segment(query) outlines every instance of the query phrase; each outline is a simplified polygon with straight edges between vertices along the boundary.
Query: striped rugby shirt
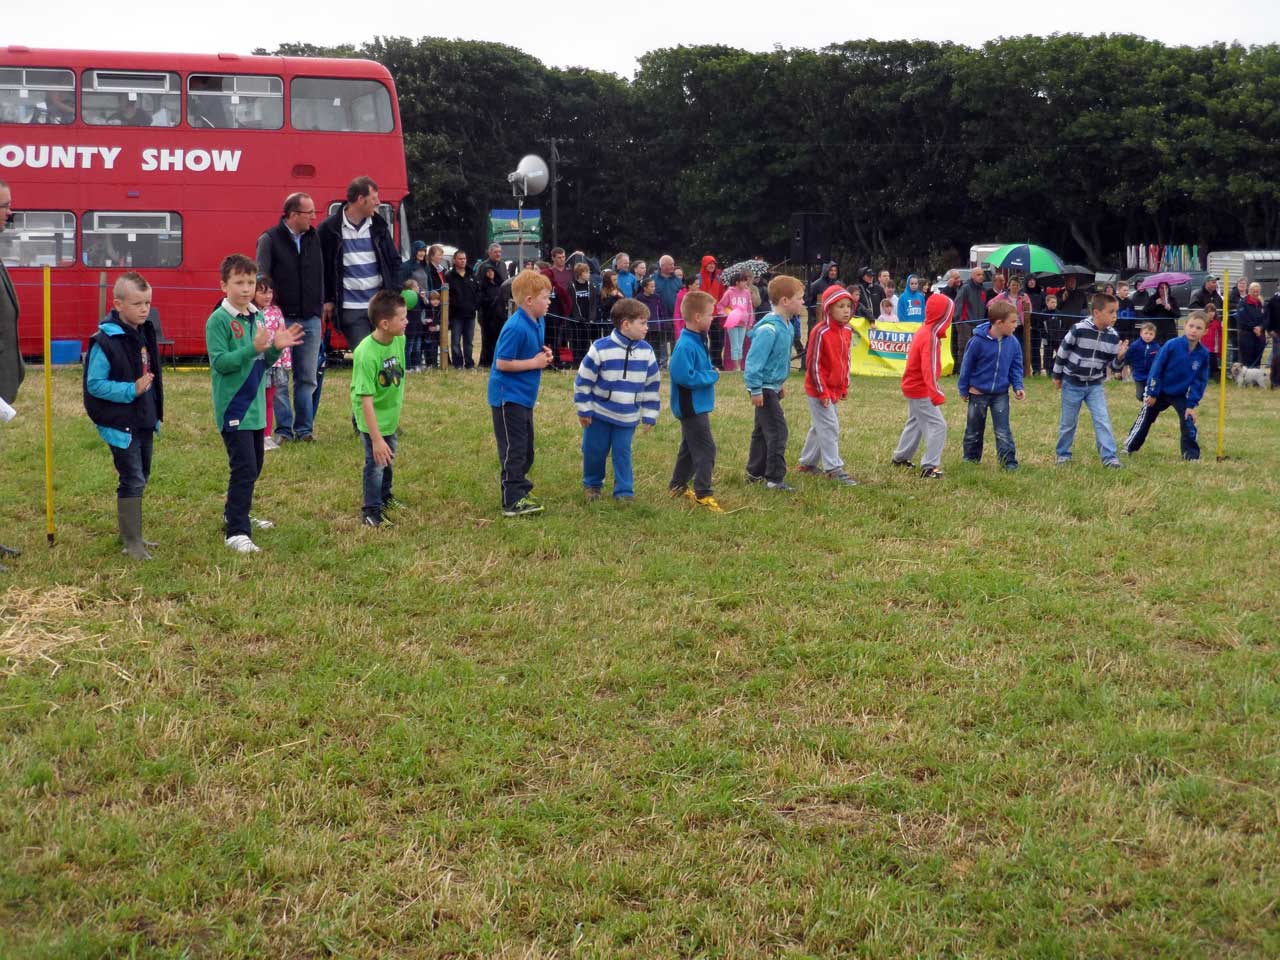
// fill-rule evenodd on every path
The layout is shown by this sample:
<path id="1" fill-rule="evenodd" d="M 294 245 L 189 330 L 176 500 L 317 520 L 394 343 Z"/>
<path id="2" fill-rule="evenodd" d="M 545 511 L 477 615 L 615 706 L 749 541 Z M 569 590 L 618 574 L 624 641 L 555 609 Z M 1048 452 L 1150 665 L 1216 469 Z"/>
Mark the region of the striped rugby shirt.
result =
<path id="1" fill-rule="evenodd" d="M 373 297 L 384 285 L 378 264 L 371 232 L 372 216 L 366 218 L 358 225 L 353 225 L 343 212 L 341 220 L 341 233 L 343 276 L 342 308 L 352 310 L 366 310 Z"/>
<path id="2" fill-rule="evenodd" d="M 1104 381 L 1108 368 L 1119 371 L 1123 362 L 1117 358 L 1119 347 L 1119 337 L 1113 328 L 1102 330 L 1095 325 L 1091 317 L 1074 325 L 1065 336 L 1056 354 L 1053 369 L 1053 377 L 1087 385 Z"/>
<path id="3" fill-rule="evenodd" d="M 608 336 L 594 342 L 581 363 L 575 382 L 574 400 L 579 416 L 597 418 L 617 426 L 636 426 L 642 423 L 655 424 L 660 407 L 660 377 L 655 352 L 645 340 L 629 340 L 616 329 Z"/>

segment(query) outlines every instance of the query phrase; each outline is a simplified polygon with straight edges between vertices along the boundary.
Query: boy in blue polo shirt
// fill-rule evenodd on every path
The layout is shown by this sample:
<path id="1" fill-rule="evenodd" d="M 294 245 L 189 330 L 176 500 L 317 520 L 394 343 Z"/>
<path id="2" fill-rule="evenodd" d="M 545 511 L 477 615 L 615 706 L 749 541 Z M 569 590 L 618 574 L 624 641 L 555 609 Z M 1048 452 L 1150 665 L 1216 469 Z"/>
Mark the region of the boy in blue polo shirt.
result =
<path id="1" fill-rule="evenodd" d="M 532 270 L 523 270 L 512 283 L 512 297 L 518 306 L 514 314 L 505 322 L 496 344 L 488 385 L 488 402 L 491 407 L 501 473 L 502 510 L 503 516 L 512 517 L 543 512 L 544 507 L 530 495 L 532 487 L 526 476 L 534 461 L 533 409 L 536 404 L 542 370 L 552 362 L 552 351 L 545 343 L 544 318 L 551 304 L 551 284 L 548 278 Z"/>
<path id="2" fill-rule="evenodd" d="M 1209 354 L 1200 342 L 1206 329 L 1205 311 L 1196 310 L 1190 313 L 1185 323 L 1183 335 L 1168 341 L 1160 350 L 1148 374 L 1143 405 L 1123 448 L 1131 455 L 1141 448 L 1152 425 L 1163 410 L 1173 406 L 1180 416 L 1182 458 L 1186 460 L 1199 460 L 1200 452 L 1197 436 L 1196 409 L 1206 389 L 1209 373 Z"/>

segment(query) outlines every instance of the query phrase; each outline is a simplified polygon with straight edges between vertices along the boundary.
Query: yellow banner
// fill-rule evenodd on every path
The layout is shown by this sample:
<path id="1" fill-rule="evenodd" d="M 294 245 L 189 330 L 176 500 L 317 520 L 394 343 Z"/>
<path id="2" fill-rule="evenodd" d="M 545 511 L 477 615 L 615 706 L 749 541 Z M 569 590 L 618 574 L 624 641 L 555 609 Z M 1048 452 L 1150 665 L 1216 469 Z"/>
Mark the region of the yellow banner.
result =
<path id="1" fill-rule="evenodd" d="M 922 325 L 918 323 L 879 321 L 873 324 L 862 317 L 856 316 L 850 321 L 853 331 L 851 365 L 851 374 L 855 376 L 877 376 L 901 378 L 905 368 L 907 355 L 913 335 Z M 942 340 L 942 375 L 949 375 L 954 371 L 950 345 L 951 329 Z"/>

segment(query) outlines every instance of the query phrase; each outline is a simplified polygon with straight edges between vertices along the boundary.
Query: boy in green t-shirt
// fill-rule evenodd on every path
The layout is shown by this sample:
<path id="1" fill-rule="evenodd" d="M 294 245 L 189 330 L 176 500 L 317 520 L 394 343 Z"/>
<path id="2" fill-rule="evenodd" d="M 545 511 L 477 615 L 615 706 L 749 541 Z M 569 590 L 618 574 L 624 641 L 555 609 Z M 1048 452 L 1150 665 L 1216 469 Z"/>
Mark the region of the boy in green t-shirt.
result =
<path id="1" fill-rule="evenodd" d="M 392 466 L 397 450 L 396 434 L 403 405 L 406 350 L 407 304 L 401 293 L 383 290 L 374 295 L 368 309 L 372 333 L 360 342 L 353 352 L 351 396 L 352 411 L 362 436 L 365 452 L 363 475 L 363 525 L 377 527 L 389 522 L 385 516 L 386 509 L 399 505 L 392 492 Z"/>
<path id="2" fill-rule="evenodd" d="M 268 528 L 271 522 L 250 516 L 255 482 L 262 469 L 264 453 L 265 405 L 265 374 L 287 348 L 301 344 L 304 329 L 296 322 L 271 334 L 260 320 L 253 299 L 257 285 L 257 264 L 239 253 L 224 258 L 219 271 L 224 298 L 206 323 L 206 348 L 210 363 L 214 413 L 228 455 L 230 471 L 224 514 L 226 546 L 242 555 L 259 552 L 250 535 L 253 527 Z"/>

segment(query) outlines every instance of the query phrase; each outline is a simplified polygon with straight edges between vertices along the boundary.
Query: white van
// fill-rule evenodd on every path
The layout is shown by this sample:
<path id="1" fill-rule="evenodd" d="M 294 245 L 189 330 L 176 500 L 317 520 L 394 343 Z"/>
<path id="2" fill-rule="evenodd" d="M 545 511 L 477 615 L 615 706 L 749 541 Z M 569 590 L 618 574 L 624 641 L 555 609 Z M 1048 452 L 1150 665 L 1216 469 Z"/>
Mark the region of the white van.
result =
<path id="1" fill-rule="evenodd" d="M 1263 300 L 1270 297 L 1280 285 L 1280 250 L 1259 250 L 1255 251 L 1226 251 L 1210 253 L 1207 260 L 1207 270 L 1220 278 L 1226 277 L 1234 298 L 1236 281 L 1243 277 L 1248 283 L 1257 282 L 1261 283 Z"/>

